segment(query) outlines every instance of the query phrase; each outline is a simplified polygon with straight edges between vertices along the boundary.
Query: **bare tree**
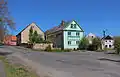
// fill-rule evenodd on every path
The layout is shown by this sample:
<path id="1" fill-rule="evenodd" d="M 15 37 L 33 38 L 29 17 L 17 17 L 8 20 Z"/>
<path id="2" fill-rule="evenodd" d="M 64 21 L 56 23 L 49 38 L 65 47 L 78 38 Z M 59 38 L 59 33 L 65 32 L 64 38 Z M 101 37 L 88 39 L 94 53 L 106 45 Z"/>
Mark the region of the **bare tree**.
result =
<path id="1" fill-rule="evenodd" d="M 15 30 L 15 23 L 13 21 L 11 16 L 10 15 L 9 10 L 8 12 L 7 1 L 5 0 L 0 0 L 0 41 L 3 41 L 4 36 L 6 33 L 6 32 L 8 29 L 9 28 L 13 30 Z"/>

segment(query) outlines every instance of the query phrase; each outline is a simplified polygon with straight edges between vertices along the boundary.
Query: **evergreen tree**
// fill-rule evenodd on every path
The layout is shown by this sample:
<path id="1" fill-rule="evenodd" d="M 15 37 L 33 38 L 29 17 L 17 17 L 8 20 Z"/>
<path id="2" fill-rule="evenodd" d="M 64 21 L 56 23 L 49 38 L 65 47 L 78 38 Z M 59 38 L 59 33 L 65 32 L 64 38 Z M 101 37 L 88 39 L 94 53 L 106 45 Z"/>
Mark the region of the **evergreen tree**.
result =
<path id="1" fill-rule="evenodd" d="M 37 43 L 38 39 L 39 39 L 37 31 L 34 31 L 32 39 L 33 43 Z"/>
<path id="2" fill-rule="evenodd" d="M 29 31 L 29 43 L 33 44 L 31 43 L 33 43 L 32 37 L 33 39 L 33 31 L 32 26 Z"/>
<path id="3" fill-rule="evenodd" d="M 42 43 L 43 41 L 42 37 L 39 35 L 38 35 L 37 31 L 35 31 L 33 32 L 32 26 L 29 31 L 29 43 L 31 44 L 38 43 Z"/>

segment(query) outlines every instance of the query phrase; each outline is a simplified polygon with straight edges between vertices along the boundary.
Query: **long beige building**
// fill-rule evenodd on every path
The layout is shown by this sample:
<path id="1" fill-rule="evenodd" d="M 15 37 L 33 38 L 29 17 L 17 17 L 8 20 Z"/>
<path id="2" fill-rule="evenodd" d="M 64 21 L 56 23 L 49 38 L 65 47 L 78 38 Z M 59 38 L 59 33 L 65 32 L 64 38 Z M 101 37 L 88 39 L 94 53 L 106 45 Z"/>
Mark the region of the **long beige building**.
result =
<path id="1" fill-rule="evenodd" d="M 29 39 L 29 31 L 32 26 L 33 30 L 33 31 L 37 31 L 37 32 L 41 37 L 42 35 L 43 40 L 44 38 L 44 32 L 40 29 L 41 28 L 34 23 L 32 23 L 30 24 L 19 33 L 18 34 L 17 36 L 16 34 L 17 38 L 17 45 L 26 44 L 28 43 Z"/>

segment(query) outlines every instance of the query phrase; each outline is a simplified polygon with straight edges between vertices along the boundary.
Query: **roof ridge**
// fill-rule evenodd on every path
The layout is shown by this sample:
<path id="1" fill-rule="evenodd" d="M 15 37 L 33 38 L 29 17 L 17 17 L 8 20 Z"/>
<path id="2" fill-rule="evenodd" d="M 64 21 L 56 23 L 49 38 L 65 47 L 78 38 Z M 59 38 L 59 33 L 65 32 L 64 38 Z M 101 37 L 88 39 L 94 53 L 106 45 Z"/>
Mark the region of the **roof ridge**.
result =
<path id="1" fill-rule="evenodd" d="M 22 32 L 31 25 L 34 24 L 42 31 L 45 32 L 35 23 L 37 22 L 31 22 L 33 23 L 29 24 L 18 33 L 17 35 L 21 33 Z"/>

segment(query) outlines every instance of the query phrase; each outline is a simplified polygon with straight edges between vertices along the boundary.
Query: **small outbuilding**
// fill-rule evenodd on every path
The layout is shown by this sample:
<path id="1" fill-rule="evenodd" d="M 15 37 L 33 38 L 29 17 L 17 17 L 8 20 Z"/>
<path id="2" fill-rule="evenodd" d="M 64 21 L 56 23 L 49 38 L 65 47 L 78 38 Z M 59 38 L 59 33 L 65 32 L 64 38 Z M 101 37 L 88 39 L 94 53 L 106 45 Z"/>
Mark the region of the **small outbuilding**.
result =
<path id="1" fill-rule="evenodd" d="M 103 37 L 102 40 L 102 47 L 103 51 L 105 49 L 114 49 L 114 41 L 113 37 L 108 35 L 108 36 Z"/>
<path id="2" fill-rule="evenodd" d="M 7 45 L 15 46 L 17 41 L 17 37 L 16 36 L 8 35 L 4 37 L 4 44 Z"/>
<path id="3" fill-rule="evenodd" d="M 96 36 L 96 35 L 92 33 L 90 33 L 86 36 L 87 40 L 88 38 L 89 44 L 92 44 L 92 40 L 97 37 Z"/>

